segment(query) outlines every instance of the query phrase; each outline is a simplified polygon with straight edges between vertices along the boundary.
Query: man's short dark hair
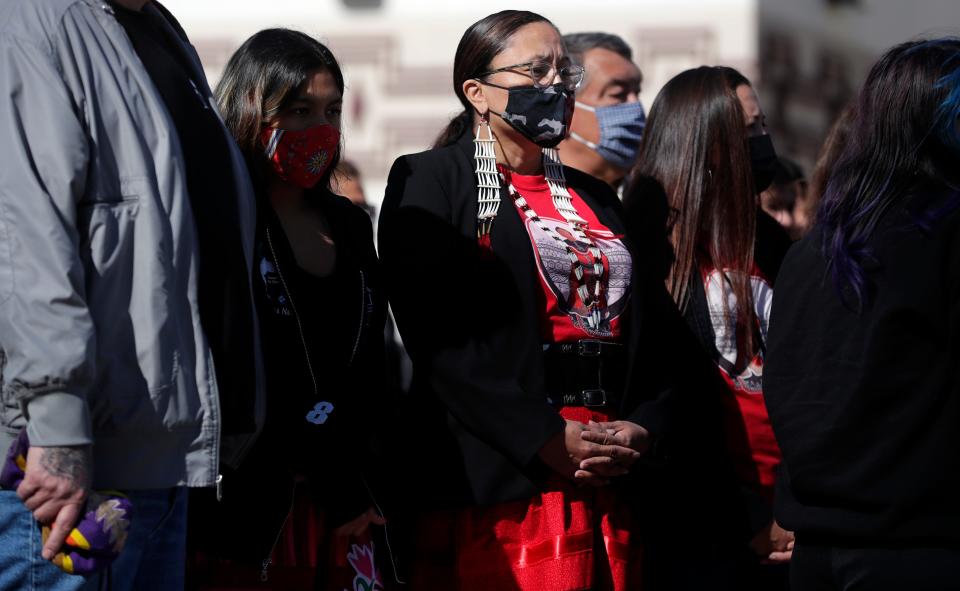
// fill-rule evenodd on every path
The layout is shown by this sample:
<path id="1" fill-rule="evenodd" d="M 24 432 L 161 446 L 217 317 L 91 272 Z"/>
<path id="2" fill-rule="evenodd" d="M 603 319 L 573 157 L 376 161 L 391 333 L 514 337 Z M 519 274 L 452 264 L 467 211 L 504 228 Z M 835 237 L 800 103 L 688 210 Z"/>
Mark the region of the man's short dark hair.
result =
<path id="1" fill-rule="evenodd" d="M 591 49 L 600 48 L 614 52 L 628 60 L 632 61 L 632 51 L 625 41 L 617 35 L 600 32 L 585 32 L 562 35 L 567 49 L 568 53 L 575 63 L 582 64 L 584 54 Z"/>

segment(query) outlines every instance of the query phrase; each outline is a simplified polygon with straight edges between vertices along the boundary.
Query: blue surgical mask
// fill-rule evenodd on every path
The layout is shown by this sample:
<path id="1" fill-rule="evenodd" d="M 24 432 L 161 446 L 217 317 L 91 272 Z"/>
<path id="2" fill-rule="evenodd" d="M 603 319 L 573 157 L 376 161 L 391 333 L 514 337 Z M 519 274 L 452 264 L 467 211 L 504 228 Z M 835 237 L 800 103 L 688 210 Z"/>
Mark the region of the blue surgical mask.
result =
<path id="1" fill-rule="evenodd" d="M 586 139 L 575 132 L 570 132 L 570 137 L 586 145 L 597 152 L 609 163 L 623 170 L 629 170 L 637 160 L 645 124 L 645 113 L 641 102 L 635 102 L 596 107 L 576 101 L 575 106 L 583 110 L 593 112 L 598 122 L 600 137 L 596 143 Z"/>

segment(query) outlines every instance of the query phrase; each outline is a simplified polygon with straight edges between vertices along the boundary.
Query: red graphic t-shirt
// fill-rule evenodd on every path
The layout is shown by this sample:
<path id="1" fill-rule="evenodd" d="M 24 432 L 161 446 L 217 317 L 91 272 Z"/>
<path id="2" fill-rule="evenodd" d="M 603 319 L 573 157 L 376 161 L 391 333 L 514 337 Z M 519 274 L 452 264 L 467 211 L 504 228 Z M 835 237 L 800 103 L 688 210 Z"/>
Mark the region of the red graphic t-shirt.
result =
<path id="1" fill-rule="evenodd" d="M 759 486 L 760 493 L 772 500 L 776 469 L 781 460 L 781 455 L 766 408 L 762 389 L 763 351 L 752 353 L 742 351 L 737 339 L 736 320 L 737 299 L 730 289 L 723 272 L 711 267 L 701 269 L 709 314 L 715 337 L 715 345 L 719 354 L 718 367 L 729 389 L 729 394 L 723 401 L 726 416 L 728 448 L 732 452 L 736 470 L 742 481 Z M 754 309 L 758 322 L 758 330 L 761 341 L 765 343 L 773 294 L 773 289 L 757 268 L 750 276 Z"/>
<path id="2" fill-rule="evenodd" d="M 536 223 L 526 217 L 518 207 L 514 208 L 523 220 L 532 244 L 542 290 L 540 322 L 543 343 L 568 342 L 584 339 L 592 339 L 616 341 L 620 339 L 623 316 L 629 302 L 632 264 L 631 255 L 619 237 L 600 222 L 595 214 L 573 190 L 569 189 L 574 207 L 580 216 L 588 222 L 588 234 L 600 250 L 603 267 L 601 317 L 600 325 L 592 329 L 588 322 L 589 310 L 579 296 L 576 289 L 580 282 L 576 279 L 567 248 Z M 521 175 L 514 173 L 509 177 L 516 189 L 545 225 L 564 238 L 581 263 L 587 285 L 591 287 L 595 284 L 593 259 L 588 250 L 590 245 L 577 238 L 572 224 L 563 219 L 555 207 L 544 175 Z"/>

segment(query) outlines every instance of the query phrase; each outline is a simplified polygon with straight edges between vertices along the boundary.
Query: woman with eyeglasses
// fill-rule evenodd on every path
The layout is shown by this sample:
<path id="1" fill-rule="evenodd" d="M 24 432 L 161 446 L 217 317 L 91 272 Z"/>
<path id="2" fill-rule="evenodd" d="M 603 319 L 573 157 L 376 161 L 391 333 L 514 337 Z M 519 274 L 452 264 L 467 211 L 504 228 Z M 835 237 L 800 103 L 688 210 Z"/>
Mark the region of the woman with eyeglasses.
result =
<path id="1" fill-rule="evenodd" d="M 415 508 L 412 581 L 416 589 L 637 589 L 641 539 L 617 489 L 618 481 L 639 468 L 641 456 L 655 461 L 669 441 L 669 415 L 681 390 L 673 383 L 679 374 L 666 354 L 676 333 L 662 329 L 672 320 L 680 324 L 663 286 L 638 266 L 624 231 L 620 203 L 611 188 L 602 181 L 561 165 L 554 147 L 567 135 L 576 91 L 584 69 L 571 63 L 556 27 L 543 16 L 509 9 L 474 23 L 462 37 L 454 59 L 454 90 L 464 109 L 427 152 L 398 158 L 389 176 L 378 236 L 386 283 L 400 331 L 414 362 L 414 381 L 406 409 L 409 420 L 405 469 L 410 479 L 407 502 Z"/>

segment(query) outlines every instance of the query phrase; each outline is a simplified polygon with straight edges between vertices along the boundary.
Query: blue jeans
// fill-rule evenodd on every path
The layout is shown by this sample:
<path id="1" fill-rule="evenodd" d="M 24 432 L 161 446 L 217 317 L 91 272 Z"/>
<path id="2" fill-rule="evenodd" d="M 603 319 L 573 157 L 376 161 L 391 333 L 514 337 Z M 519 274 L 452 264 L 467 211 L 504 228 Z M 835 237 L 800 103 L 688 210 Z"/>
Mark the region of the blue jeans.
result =
<path id="1" fill-rule="evenodd" d="M 41 547 L 40 530 L 35 520 L 13 491 L 0 490 L 0 591 L 103 591 L 181 591 L 184 587 L 187 499 L 186 488 L 127 492 L 134 510 L 132 523 L 124 549 L 108 570 L 89 577 L 68 575 L 40 556 Z"/>

